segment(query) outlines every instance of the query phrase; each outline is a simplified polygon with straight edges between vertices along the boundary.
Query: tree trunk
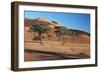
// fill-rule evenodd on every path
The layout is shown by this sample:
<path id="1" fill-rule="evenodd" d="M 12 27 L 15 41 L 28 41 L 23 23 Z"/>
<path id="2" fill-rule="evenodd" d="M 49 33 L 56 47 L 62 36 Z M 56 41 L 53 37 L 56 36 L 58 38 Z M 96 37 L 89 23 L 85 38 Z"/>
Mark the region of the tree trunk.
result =
<path id="1" fill-rule="evenodd" d="M 40 44 L 43 45 L 42 40 L 42 35 L 41 31 L 38 33 L 39 35 Z"/>

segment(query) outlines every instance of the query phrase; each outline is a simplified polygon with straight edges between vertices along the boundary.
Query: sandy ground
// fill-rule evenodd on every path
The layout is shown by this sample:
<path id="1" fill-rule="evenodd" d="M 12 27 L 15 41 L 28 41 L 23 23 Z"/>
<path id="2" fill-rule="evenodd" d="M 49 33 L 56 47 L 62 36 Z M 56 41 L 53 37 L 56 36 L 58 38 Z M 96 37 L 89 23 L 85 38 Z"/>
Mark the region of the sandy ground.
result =
<path id="1" fill-rule="evenodd" d="M 63 42 L 57 42 L 47 41 L 43 41 L 43 45 L 40 44 L 39 41 L 25 41 L 24 46 L 25 44 L 25 51 L 24 60 L 27 61 L 32 61 L 47 60 L 56 60 L 60 59 L 58 60 L 63 59 L 80 59 L 89 58 L 90 56 L 90 45 L 86 43 L 67 43 L 63 45 L 61 43 Z"/>

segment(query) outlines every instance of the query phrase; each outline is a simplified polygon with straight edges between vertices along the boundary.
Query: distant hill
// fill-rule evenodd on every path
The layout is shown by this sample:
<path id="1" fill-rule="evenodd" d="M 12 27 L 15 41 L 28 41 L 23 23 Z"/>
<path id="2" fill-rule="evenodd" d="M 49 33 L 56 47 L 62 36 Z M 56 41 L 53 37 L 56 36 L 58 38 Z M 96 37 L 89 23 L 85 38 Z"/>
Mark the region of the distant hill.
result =
<path id="1" fill-rule="evenodd" d="M 24 20 L 25 26 L 33 25 L 33 26 L 39 23 L 42 23 L 48 25 L 52 27 L 56 27 L 59 26 L 57 27 L 62 26 L 55 21 L 50 21 L 44 18 L 40 18 L 32 19 L 27 19 L 25 18 Z"/>
<path id="2" fill-rule="evenodd" d="M 90 36 L 90 33 L 84 31 L 72 29 L 69 30 L 76 32 L 78 34 L 85 34 L 89 36 Z"/>
<path id="3" fill-rule="evenodd" d="M 31 24 L 34 28 L 34 26 L 40 24 L 41 23 L 47 25 L 53 29 L 51 30 L 56 30 L 57 28 L 62 27 L 62 25 L 55 21 L 51 21 L 45 18 L 41 18 L 29 19 L 25 18 L 24 21 L 25 25 L 24 23 L 25 27 L 25 41 L 32 41 L 32 40 L 36 35 L 30 32 L 28 31 L 30 31 L 29 27 Z M 71 38 L 68 37 L 64 40 L 67 40 L 67 42 L 73 42 L 80 43 L 81 40 L 81 43 L 89 43 L 90 41 L 90 34 L 86 32 L 79 30 L 71 29 L 67 29 L 70 31 L 76 33 L 76 35 L 73 39 L 73 41 L 69 39 Z M 60 36 L 57 36 L 55 32 L 50 32 L 52 36 L 50 40 L 53 41 L 59 41 L 56 39 Z M 42 39 L 46 41 L 49 40 L 49 38 L 47 34 L 42 35 L 46 38 Z M 60 39 L 60 41 L 61 41 L 61 40 Z"/>

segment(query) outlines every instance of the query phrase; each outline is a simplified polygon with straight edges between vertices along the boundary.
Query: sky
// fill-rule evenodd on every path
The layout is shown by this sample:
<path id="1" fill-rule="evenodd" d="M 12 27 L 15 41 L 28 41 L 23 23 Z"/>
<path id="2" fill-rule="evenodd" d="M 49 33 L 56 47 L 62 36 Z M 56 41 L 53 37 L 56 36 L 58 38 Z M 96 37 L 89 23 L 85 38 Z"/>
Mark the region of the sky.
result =
<path id="1" fill-rule="evenodd" d="M 42 18 L 46 18 L 51 21 L 55 21 L 63 26 L 67 27 L 69 29 L 75 29 L 83 31 L 90 33 L 90 14 L 76 13 L 72 13 L 58 12 L 51 12 L 37 11 L 24 11 L 24 18 L 32 19 L 41 17 Z"/>

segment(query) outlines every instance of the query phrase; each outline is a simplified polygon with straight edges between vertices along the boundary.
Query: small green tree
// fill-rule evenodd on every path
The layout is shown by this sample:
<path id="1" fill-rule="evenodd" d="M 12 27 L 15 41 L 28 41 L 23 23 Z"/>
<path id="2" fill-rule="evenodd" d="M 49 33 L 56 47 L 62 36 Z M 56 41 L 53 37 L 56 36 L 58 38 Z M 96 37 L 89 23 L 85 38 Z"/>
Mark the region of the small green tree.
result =
<path id="1" fill-rule="evenodd" d="M 71 30 L 70 29 L 68 33 L 67 33 L 70 39 L 73 40 L 73 38 L 77 35 L 76 32 L 75 32 Z"/>
<path id="2" fill-rule="evenodd" d="M 67 27 L 62 26 L 57 29 L 58 32 L 57 37 L 58 35 L 58 39 L 62 39 L 62 44 L 63 46 L 66 42 L 67 37 L 68 35 L 71 40 L 77 35 L 76 32 L 75 32 L 71 30 L 66 28 Z"/>
<path id="3" fill-rule="evenodd" d="M 68 29 L 66 27 L 62 26 L 58 28 L 57 29 L 57 34 L 58 40 L 62 39 L 62 44 L 64 44 L 65 43 L 64 38 L 65 35 L 66 37 Z"/>
<path id="4" fill-rule="evenodd" d="M 73 36 L 73 32 L 69 30 L 68 33 L 67 33 L 70 38 L 74 37 Z"/>

